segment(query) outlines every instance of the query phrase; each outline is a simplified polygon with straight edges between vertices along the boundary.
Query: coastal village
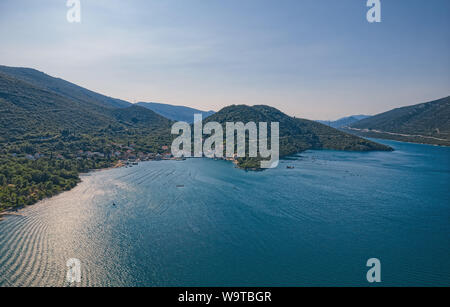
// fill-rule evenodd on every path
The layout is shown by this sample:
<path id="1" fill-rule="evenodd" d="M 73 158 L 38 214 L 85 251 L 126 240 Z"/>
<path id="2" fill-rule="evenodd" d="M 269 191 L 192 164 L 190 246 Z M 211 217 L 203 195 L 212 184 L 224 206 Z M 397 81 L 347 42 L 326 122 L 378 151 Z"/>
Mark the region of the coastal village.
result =
<path id="1" fill-rule="evenodd" d="M 121 144 L 113 143 L 114 147 L 118 149 L 105 153 L 106 152 L 90 151 L 79 150 L 74 154 L 70 154 L 71 159 L 74 155 L 77 160 L 87 159 L 104 158 L 113 158 L 117 159 L 122 162 L 137 162 L 141 161 L 162 160 L 168 160 L 175 159 L 169 150 L 169 146 L 162 146 L 163 153 L 145 153 L 141 151 L 137 152 L 134 144 L 126 145 Z M 25 157 L 30 160 L 36 160 L 47 157 L 59 159 L 64 159 L 69 158 L 64 155 L 60 153 L 56 154 L 43 154 L 38 152 L 34 154 L 26 154 Z M 19 154 L 13 153 L 12 156 L 15 157 L 19 156 Z"/>
<path id="2" fill-rule="evenodd" d="M 77 160 L 90 159 L 96 159 L 113 158 L 118 160 L 114 167 L 116 168 L 120 167 L 137 165 L 139 162 L 150 161 L 173 160 L 182 161 L 187 159 L 174 157 L 170 151 L 169 146 L 162 146 L 161 149 L 162 153 L 143 153 L 145 152 L 135 150 L 136 144 L 130 144 L 126 145 L 122 144 L 115 143 L 111 144 L 117 149 L 108 153 L 79 150 L 75 153 L 75 157 Z M 63 160 L 67 158 L 62 154 L 59 153 L 54 155 L 37 153 L 33 154 L 28 154 L 24 157 L 34 161 L 39 159 L 48 157 Z M 237 154 L 230 158 L 213 158 L 216 160 L 223 160 L 230 161 L 237 165 Z M 17 157 L 18 154 L 13 153 L 12 156 Z M 208 156 L 210 156 L 211 152 L 207 152 Z"/>

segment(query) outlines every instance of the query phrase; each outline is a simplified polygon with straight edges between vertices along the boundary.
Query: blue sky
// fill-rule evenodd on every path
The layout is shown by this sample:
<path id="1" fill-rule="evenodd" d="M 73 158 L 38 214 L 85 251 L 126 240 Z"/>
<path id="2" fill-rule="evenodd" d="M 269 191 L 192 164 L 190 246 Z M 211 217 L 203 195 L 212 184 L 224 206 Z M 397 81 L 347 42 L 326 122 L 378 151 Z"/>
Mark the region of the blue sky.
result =
<path id="1" fill-rule="evenodd" d="M 0 5 L 0 65 L 32 67 L 107 95 L 131 101 L 155 101 L 215 110 L 231 104 L 269 104 L 291 115 L 313 119 L 333 119 L 352 114 L 376 114 L 393 108 L 441 98 L 450 95 L 450 0 L 382 0 L 382 22 L 370 24 L 366 19 L 366 0 L 86 0 L 82 0 L 82 24 L 67 23 L 65 0 L 1 0 Z"/>

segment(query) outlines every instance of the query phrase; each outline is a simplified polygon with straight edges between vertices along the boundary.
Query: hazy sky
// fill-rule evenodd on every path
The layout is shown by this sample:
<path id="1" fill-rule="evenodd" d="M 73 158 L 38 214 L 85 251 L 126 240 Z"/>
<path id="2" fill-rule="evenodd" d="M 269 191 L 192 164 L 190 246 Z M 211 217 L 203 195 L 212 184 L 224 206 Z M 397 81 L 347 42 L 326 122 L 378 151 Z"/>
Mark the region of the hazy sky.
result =
<path id="1" fill-rule="evenodd" d="M 332 119 L 353 114 L 375 114 L 392 108 L 440 98 L 450 94 L 450 0 L 382 0 L 382 22 L 370 24 L 366 19 L 366 0 L 113 0 L 81 0 L 82 23 L 72 25 L 66 21 L 66 0 L 0 0 L 0 65 L 32 67 L 107 95 L 131 101 L 154 101 L 217 110 L 229 104 L 269 104 L 291 115 L 313 119 Z"/>

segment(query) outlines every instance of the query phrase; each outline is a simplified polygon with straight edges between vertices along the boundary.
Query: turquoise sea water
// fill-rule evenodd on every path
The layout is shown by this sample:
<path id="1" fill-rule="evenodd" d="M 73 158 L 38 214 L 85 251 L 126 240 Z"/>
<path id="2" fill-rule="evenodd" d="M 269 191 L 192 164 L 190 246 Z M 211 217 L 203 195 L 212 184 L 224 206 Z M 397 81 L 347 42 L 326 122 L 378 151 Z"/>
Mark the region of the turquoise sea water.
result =
<path id="1" fill-rule="evenodd" d="M 247 172 L 236 169 L 229 162 L 198 159 L 142 163 L 138 166 L 97 172 L 83 176 L 83 182 L 73 190 L 23 210 L 16 216 L 10 216 L 0 222 L 0 286 L 66 286 L 66 262 L 70 257 L 81 260 L 82 286 L 368 286 L 366 261 L 370 258 L 381 259 L 382 286 L 421 285 L 450 285 L 450 148 L 385 141 L 379 141 L 395 147 L 395 152 L 354 153 L 331 151 L 309 151 L 282 161 L 279 168 L 262 172 Z"/>

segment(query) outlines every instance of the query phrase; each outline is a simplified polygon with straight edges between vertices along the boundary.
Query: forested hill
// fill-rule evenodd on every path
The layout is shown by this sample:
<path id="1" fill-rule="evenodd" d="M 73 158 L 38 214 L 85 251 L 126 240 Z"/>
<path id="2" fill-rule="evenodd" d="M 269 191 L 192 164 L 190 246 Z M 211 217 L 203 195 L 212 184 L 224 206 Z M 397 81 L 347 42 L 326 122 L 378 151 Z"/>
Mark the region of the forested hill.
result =
<path id="1" fill-rule="evenodd" d="M 438 100 L 411 106 L 399 108 L 362 120 L 351 125 L 350 128 L 357 133 L 374 137 L 386 138 L 413 142 L 443 145 L 450 146 L 450 96 Z"/>
<path id="2" fill-rule="evenodd" d="M 31 84 L 0 73 L 0 140 L 7 141 L 13 141 L 35 135 L 52 134 L 58 133 L 63 130 L 89 131 L 99 127 L 104 127 L 114 123 L 114 119 L 105 115 L 105 109 L 95 104 L 84 104 L 78 101 L 71 100 L 46 89 L 39 88 Z"/>
<path id="3" fill-rule="evenodd" d="M 392 150 L 391 148 L 335 129 L 317 122 L 288 116 L 275 108 L 262 105 L 251 106 L 243 105 L 234 105 L 225 108 L 213 115 L 207 118 L 205 122 L 215 121 L 223 124 L 227 122 L 240 122 L 247 123 L 251 121 L 256 122 L 279 122 L 280 132 L 280 155 L 285 156 L 311 149 L 328 149 L 354 151 L 368 151 L 381 150 L 383 151 Z M 240 166 L 246 168 L 254 168 L 258 165 L 257 161 L 250 159 L 241 159 Z M 268 129 L 270 133 L 270 124 Z"/>
<path id="4" fill-rule="evenodd" d="M 15 79 L 23 81 L 35 86 L 38 88 L 47 90 L 54 93 L 72 100 L 93 105 L 97 104 L 109 108 L 120 108 L 129 107 L 131 104 L 125 101 L 105 96 L 89 90 L 59 78 L 55 78 L 37 70 L 29 68 L 11 67 L 0 65 L 0 72 Z"/>

